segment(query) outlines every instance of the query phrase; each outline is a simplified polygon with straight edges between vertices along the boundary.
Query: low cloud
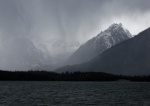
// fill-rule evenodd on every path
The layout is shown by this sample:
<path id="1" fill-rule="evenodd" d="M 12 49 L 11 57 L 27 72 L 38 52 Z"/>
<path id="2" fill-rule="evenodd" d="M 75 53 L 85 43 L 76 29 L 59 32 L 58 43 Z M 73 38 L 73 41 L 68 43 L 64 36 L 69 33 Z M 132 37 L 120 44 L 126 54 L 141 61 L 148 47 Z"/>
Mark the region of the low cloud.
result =
<path id="1" fill-rule="evenodd" d="M 92 0 L 6 0 L 1 0 L 0 3 L 0 45 L 1 51 L 6 51 L 10 54 L 6 55 L 5 53 L 1 52 L 0 58 L 6 57 L 5 62 L 9 63 L 7 58 L 11 53 L 18 54 L 21 52 L 13 50 L 15 44 L 18 45 L 18 36 L 19 37 L 27 39 L 31 41 L 37 49 L 45 53 L 50 56 L 55 57 L 64 54 L 70 54 L 78 48 L 78 47 L 89 39 L 97 35 L 100 31 L 104 30 L 113 23 L 121 23 L 134 35 L 138 34 L 141 31 L 145 29 L 150 26 L 150 8 L 149 3 L 150 5 L 150 0 Z M 13 39 L 17 39 L 13 45 L 5 46 L 4 47 L 5 43 L 10 43 Z M 25 44 L 20 42 L 20 48 L 26 48 Z M 17 56 L 16 59 L 17 61 Z"/>

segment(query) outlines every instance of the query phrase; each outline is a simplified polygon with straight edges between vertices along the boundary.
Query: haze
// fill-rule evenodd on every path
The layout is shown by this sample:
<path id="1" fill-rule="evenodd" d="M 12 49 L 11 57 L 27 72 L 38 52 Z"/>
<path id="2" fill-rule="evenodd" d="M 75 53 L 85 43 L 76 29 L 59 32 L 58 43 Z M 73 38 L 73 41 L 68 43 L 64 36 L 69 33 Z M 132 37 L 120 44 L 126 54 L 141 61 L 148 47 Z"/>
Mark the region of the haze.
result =
<path id="1" fill-rule="evenodd" d="M 84 43 L 89 39 L 95 36 L 99 33 L 104 30 L 108 27 L 113 23 L 122 23 L 124 27 L 130 31 L 132 35 L 136 35 L 141 31 L 149 27 L 150 27 L 150 5 L 150 0 L 0 0 L 0 60 L 1 58 L 0 67 L 1 69 L 12 70 L 26 70 L 30 69 L 29 65 L 34 63 L 35 66 L 39 62 L 45 65 L 62 61 L 72 54 L 80 45 Z"/>

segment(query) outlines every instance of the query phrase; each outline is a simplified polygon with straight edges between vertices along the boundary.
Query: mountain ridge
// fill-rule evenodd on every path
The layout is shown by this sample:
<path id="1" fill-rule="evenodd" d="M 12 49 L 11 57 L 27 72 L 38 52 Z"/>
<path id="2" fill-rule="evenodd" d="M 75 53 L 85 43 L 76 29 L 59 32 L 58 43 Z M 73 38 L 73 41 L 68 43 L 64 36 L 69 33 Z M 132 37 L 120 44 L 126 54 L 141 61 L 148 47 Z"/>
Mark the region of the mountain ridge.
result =
<path id="1" fill-rule="evenodd" d="M 119 24 L 114 23 L 105 30 L 100 32 L 98 35 L 89 40 L 84 44 L 79 47 L 73 54 L 68 61 L 68 65 L 77 64 L 83 63 L 88 61 L 90 60 L 99 54 L 111 47 L 118 43 L 119 43 L 132 37 L 132 36 L 128 30 L 124 28 L 122 24 L 121 23 Z"/>
<path id="2" fill-rule="evenodd" d="M 56 72 L 69 71 L 92 71 L 105 72 L 113 74 L 117 74 L 132 75 L 145 75 L 150 74 L 150 64 L 149 66 L 150 60 L 150 28 L 147 28 L 147 29 L 141 32 L 136 36 L 123 42 L 116 45 L 107 50 L 100 54 L 96 57 L 90 61 L 82 64 L 66 66 L 56 70 Z"/>

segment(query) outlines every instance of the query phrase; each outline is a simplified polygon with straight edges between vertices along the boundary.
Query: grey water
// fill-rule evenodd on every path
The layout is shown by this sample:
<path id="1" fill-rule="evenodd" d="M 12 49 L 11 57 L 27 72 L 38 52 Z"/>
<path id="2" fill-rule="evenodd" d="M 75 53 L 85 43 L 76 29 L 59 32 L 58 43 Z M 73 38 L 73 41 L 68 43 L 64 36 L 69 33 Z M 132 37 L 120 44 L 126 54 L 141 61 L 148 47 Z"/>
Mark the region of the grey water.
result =
<path id="1" fill-rule="evenodd" d="M 150 106 L 150 83 L 146 82 L 63 82 L 37 81 L 33 81 L 29 82 L 25 81 L 3 81 L 1 82 L 0 83 L 0 106 Z"/>

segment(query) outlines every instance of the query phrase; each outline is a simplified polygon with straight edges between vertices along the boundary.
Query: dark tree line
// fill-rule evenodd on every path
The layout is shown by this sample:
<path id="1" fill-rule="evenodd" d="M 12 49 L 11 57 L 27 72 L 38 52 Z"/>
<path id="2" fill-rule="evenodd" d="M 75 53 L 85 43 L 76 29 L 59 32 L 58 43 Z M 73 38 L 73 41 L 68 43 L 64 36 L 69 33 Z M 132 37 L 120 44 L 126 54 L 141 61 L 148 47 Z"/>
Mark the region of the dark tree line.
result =
<path id="1" fill-rule="evenodd" d="M 0 71 L 0 80 L 3 81 L 120 81 L 124 80 L 129 81 L 150 81 L 150 76 L 130 76 L 116 75 L 100 72 L 76 72 L 68 73 L 70 72 L 60 73 L 62 74 L 58 73 L 45 71 L 14 71 L 16 72 L 8 71 Z"/>

